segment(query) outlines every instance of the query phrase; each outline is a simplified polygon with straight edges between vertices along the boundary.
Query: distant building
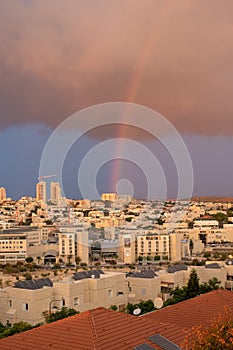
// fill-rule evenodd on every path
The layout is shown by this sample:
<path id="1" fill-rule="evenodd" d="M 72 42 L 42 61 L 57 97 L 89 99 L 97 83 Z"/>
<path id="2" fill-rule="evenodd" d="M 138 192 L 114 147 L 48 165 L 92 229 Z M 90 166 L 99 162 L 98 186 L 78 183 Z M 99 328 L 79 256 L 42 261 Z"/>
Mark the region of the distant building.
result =
<path id="1" fill-rule="evenodd" d="M 6 200 L 6 189 L 4 187 L 0 187 L 0 201 Z"/>
<path id="2" fill-rule="evenodd" d="M 60 184 L 57 182 L 51 182 L 50 185 L 50 199 L 53 204 L 55 204 L 59 203 L 59 202 L 61 198 L 61 191 Z"/>
<path id="3" fill-rule="evenodd" d="M 104 201 L 116 201 L 118 197 L 116 193 L 103 193 L 101 196 L 101 200 Z"/>
<path id="4" fill-rule="evenodd" d="M 126 263 L 135 263 L 138 258 L 140 257 L 144 259 L 154 260 L 169 260 L 170 255 L 169 234 L 141 233 L 136 230 L 132 230 L 128 233 L 123 233 L 123 232 L 118 235 L 118 253 L 119 261 Z"/>
<path id="5" fill-rule="evenodd" d="M 161 234 L 150 233 L 141 236 L 137 236 L 137 240 L 136 251 L 137 258 L 140 256 L 145 257 L 149 257 L 153 260 L 156 256 L 160 260 L 169 260 L 170 253 L 169 244 L 169 235 L 167 234 Z"/>
<path id="6" fill-rule="evenodd" d="M 42 201 L 46 202 L 46 183 L 45 181 L 41 181 L 37 183 L 36 188 L 36 197 L 37 201 Z"/>
<path id="7" fill-rule="evenodd" d="M 0 262 L 3 263 L 14 263 L 18 261 L 24 261 L 26 257 L 27 247 L 27 233 L 23 232 L 19 232 L 14 230 L 1 230 L 0 233 Z"/>
<path id="8" fill-rule="evenodd" d="M 194 220 L 193 228 L 218 228 L 219 226 L 219 222 L 216 220 L 206 220 L 200 219 L 202 220 Z"/>
<path id="9" fill-rule="evenodd" d="M 83 263 L 88 263 L 89 257 L 88 234 L 88 232 L 71 225 L 66 225 L 68 226 L 63 226 L 59 227 L 60 233 L 58 233 L 59 243 L 59 256 L 66 262 L 71 263 L 75 263 L 78 256 Z"/>

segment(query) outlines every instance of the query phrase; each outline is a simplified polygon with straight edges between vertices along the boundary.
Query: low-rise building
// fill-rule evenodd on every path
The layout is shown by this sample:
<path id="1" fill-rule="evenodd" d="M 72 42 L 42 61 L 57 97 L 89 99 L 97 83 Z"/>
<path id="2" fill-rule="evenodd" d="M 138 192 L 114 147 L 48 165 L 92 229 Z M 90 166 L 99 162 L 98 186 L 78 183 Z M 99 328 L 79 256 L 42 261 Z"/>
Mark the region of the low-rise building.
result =
<path id="1" fill-rule="evenodd" d="M 77 272 L 72 276 L 59 282 L 52 282 L 49 278 L 45 278 L 33 281 L 27 281 L 17 282 L 14 287 L 9 287 L 0 290 L 0 321 L 5 324 L 7 321 L 12 324 L 22 320 L 33 325 L 44 321 L 43 311 L 49 313 L 59 309 L 64 306 L 69 308 L 73 308 L 78 311 L 83 311 L 102 306 L 107 308 L 114 304 L 119 308 L 123 307 L 127 304 L 128 290 L 128 285 L 123 273 L 111 272 L 104 273 L 100 270 Z"/>
<path id="2" fill-rule="evenodd" d="M 150 300 L 154 301 L 157 297 L 161 295 L 161 280 L 160 276 L 153 271 L 151 270 L 147 270 L 149 271 L 135 272 L 131 272 L 127 274 L 126 273 L 126 277 L 128 284 L 129 291 L 128 300 L 131 303 L 137 303 L 143 300 L 145 301 L 150 299 Z"/>

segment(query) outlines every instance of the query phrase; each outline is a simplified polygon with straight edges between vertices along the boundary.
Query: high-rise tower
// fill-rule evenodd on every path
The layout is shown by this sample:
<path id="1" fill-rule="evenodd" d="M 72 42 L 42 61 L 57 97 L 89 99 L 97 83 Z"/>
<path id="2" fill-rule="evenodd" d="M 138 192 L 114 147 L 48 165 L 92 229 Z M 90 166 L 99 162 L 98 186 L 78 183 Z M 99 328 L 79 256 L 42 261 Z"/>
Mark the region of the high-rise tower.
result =
<path id="1" fill-rule="evenodd" d="M 36 198 L 38 201 L 42 201 L 46 202 L 46 183 L 45 181 L 41 181 L 37 183 L 36 188 Z"/>
<path id="2" fill-rule="evenodd" d="M 61 197 L 61 191 L 60 184 L 57 182 L 51 182 L 50 185 L 50 199 L 53 204 L 57 204 L 60 201 Z"/>

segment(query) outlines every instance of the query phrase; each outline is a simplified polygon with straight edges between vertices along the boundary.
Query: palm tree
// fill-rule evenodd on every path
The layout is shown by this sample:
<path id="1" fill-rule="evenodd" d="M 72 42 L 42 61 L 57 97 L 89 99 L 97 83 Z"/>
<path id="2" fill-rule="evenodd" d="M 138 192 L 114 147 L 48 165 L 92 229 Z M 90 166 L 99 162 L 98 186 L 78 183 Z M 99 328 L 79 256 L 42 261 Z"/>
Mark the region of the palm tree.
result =
<path id="1" fill-rule="evenodd" d="M 76 264 L 79 265 L 82 260 L 81 259 L 78 255 L 75 259 Z"/>

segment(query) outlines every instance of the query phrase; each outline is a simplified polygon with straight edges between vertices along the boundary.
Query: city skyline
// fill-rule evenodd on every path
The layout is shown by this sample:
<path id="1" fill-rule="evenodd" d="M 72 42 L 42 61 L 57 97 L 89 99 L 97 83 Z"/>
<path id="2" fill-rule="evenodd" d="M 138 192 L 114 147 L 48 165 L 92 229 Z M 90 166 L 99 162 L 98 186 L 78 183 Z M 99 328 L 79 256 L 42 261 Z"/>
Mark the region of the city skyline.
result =
<path id="1" fill-rule="evenodd" d="M 184 140 L 191 156 L 194 174 L 194 196 L 233 196 L 231 149 L 233 141 L 233 129 L 232 118 L 233 108 L 231 92 L 233 87 L 232 36 L 232 17 L 233 5 L 231 1 L 180 1 L 175 3 L 170 1 L 113 1 L 93 3 L 82 1 L 70 1 L 68 6 L 65 2 L 52 0 L 48 2 L 32 1 L 2 2 L 0 16 L 3 29 L 0 35 L 1 48 L 0 73 L 2 84 L 0 90 L 0 185 L 7 188 L 8 195 L 14 199 L 24 195 L 35 196 L 35 180 L 39 175 L 40 160 L 45 145 L 55 128 L 70 115 L 86 107 L 107 102 L 118 101 L 136 103 L 156 110 L 172 123 Z M 103 128 L 83 136 L 78 145 L 74 145 L 68 155 L 64 169 L 65 178 L 63 186 L 68 197 L 81 198 L 76 182 L 77 169 L 85 154 L 99 142 L 118 135 L 118 130 Z M 118 178 L 114 179 L 114 168 L 119 160 L 115 159 L 101 168 L 97 180 L 99 193 L 115 191 L 116 182 L 123 178 L 131 180 L 136 189 L 135 197 L 146 197 L 146 180 L 134 165 L 122 161 L 119 165 Z M 177 190 L 176 170 L 171 160 L 157 142 L 141 131 L 129 130 L 125 127 L 124 134 L 146 146 L 155 154 L 164 170 L 168 186 L 167 197 L 175 197 Z"/>

